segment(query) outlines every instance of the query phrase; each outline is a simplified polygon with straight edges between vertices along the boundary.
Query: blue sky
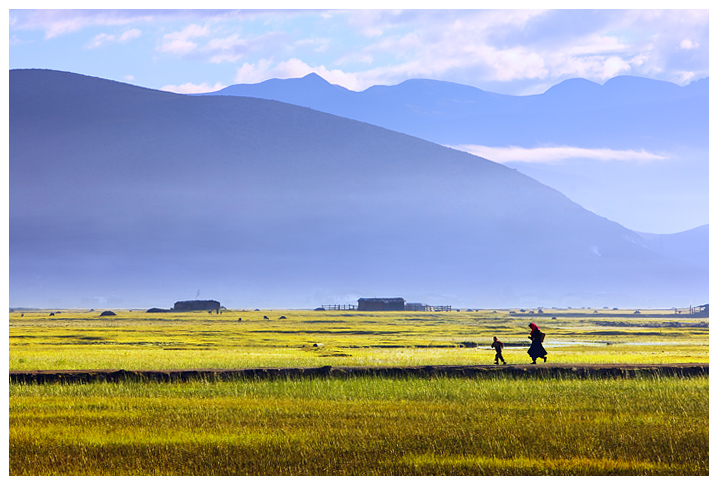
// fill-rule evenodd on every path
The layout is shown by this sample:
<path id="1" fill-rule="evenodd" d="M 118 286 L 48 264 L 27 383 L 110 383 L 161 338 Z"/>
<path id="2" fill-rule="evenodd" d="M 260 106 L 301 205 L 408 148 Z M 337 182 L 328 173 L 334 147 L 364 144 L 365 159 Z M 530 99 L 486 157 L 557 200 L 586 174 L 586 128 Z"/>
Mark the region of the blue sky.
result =
<path id="1" fill-rule="evenodd" d="M 166 2 L 137 4 L 158 9 L 87 10 L 69 9 L 65 3 L 52 1 L 65 9 L 9 10 L 9 68 L 46 68 L 80 73 L 178 93 L 211 92 L 236 83 L 256 83 L 272 78 L 293 78 L 316 72 L 330 82 L 358 92 L 376 84 L 393 85 L 416 77 L 456 82 L 503 94 L 521 95 L 538 94 L 566 79 L 581 77 L 601 84 L 618 75 L 632 75 L 684 84 L 709 76 L 709 13 L 706 2 L 691 3 L 698 10 L 676 10 L 676 2 L 651 3 L 668 10 L 651 9 L 545 10 L 521 8 L 498 10 L 421 9 L 417 10 L 361 9 L 377 3 L 334 2 L 354 9 L 168 10 Z M 461 148 L 501 163 L 522 162 L 549 168 L 564 159 L 596 167 L 618 167 L 611 177 L 637 177 L 639 164 L 647 175 L 652 166 L 674 166 L 657 184 L 649 175 L 639 177 L 645 187 L 616 195 L 612 200 L 573 182 L 554 186 L 585 207 L 637 231 L 667 233 L 683 231 L 708 222 L 707 154 L 687 160 L 685 155 L 651 153 L 640 150 L 614 150 L 610 146 L 572 147 L 487 147 L 468 144 Z M 441 7 L 466 7 L 467 2 L 444 2 Z M 284 7 L 286 2 L 267 2 L 268 7 Z M 415 5 L 410 2 L 392 2 L 388 6 Z M 680 163 L 694 167 L 688 171 L 681 170 Z"/>
<path id="2" fill-rule="evenodd" d="M 238 83 L 255 83 L 271 78 L 299 77 L 314 71 L 329 81 L 357 91 L 376 84 L 396 84 L 411 78 L 429 78 L 466 84 L 505 94 L 537 94 L 567 78 L 580 77 L 601 83 L 617 75 L 636 75 L 669 81 L 682 85 L 708 75 L 708 10 L 291 10 L 11 10 L 9 17 L 9 68 L 46 68 L 64 70 L 178 92 L 207 92 Z"/>

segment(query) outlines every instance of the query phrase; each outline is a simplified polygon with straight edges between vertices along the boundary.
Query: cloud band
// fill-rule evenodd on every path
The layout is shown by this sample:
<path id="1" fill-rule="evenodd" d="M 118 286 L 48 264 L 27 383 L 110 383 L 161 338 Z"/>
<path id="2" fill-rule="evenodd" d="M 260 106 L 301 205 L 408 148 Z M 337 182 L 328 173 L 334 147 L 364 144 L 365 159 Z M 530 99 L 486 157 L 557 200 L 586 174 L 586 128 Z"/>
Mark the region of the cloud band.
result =
<path id="1" fill-rule="evenodd" d="M 450 147 L 467 152 L 499 163 L 518 162 L 544 164 L 552 164 L 571 159 L 586 159 L 604 161 L 620 161 L 642 163 L 648 163 L 667 159 L 667 156 L 648 152 L 644 150 L 617 150 L 606 148 L 585 148 L 566 146 L 529 148 L 517 147 L 491 147 L 479 145 L 458 145 Z"/>

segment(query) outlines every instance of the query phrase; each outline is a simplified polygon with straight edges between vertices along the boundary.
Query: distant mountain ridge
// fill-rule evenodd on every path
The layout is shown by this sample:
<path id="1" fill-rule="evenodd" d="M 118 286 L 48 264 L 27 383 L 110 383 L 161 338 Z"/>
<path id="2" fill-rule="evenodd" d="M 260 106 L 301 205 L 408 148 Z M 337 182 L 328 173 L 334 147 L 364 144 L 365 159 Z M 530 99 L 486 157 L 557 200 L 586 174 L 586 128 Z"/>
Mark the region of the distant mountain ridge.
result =
<path id="1" fill-rule="evenodd" d="M 315 73 L 296 79 L 273 79 L 255 84 L 238 84 L 208 95 L 241 95 L 281 101 L 372 124 L 480 155 L 501 162 L 560 191 L 586 208 L 615 220 L 632 229 L 670 233 L 708 223 L 709 94 L 708 77 L 682 87 L 672 83 L 630 76 L 620 76 L 599 84 L 583 79 L 568 79 L 537 95 L 521 96 L 503 95 L 456 83 L 424 79 L 412 79 L 393 86 L 373 86 L 361 92 L 354 92 L 326 81 Z M 532 157 L 543 150 L 539 163 Z M 553 152 L 557 158 L 549 159 Z"/>
<path id="2" fill-rule="evenodd" d="M 594 141 L 608 137 L 621 143 L 617 148 L 634 148 L 637 139 L 645 149 L 664 149 L 670 146 L 691 145 L 708 142 L 708 78 L 702 79 L 683 87 L 667 82 L 627 76 L 613 78 L 602 85 L 583 79 L 569 79 L 539 95 L 517 96 L 496 94 L 473 87 L 449 82 L 423 79 L 408 80 L 393 86 L 373 86 L 361 92 L 355 92 L 328 82 L 313 72 L 302 78 L 288 79 L 273 79 L 255 84 L 236 84 L 206 95 L 227 95 L 256 97 L 280 101 L 366 122 L 446 145 L 471 143 L 492 146 L 512 145 L 529 146 L 549 140 L 558 145 L 563 144 L 591 146 Z M 560 119 L 568 119 L 570 123 L 553 123 Z"/>
<path id="3" fill-rule="evenodd" d="M 10 304 L 15 307 L 67 306 L 72 307 L 155 307 L 194 295 L 198 289 L 230 308 L 257 307 L 312 308 L 322 303 L 349 303 L 361 296 L 402 296 L 411 301 L 469 307 L 538 306 L 622 306 L 665 307 L 704 303 L 707 298 L 707 269 L 670 259 L 650 249 L 638 234 L 580 207 L 559 192 L 509 168 L 475 156 L 369 124 L 279 102 L 247 97 L 178 95 L 70 73 L 42 70 L 11 70 L 10 83 Z"/>

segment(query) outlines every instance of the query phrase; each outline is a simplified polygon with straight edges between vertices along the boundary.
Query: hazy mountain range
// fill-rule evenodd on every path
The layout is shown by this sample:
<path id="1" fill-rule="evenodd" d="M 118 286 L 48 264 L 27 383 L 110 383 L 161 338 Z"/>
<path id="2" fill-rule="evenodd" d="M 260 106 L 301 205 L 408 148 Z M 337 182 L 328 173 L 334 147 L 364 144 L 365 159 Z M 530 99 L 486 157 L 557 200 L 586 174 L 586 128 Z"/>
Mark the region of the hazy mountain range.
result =
<path id="1" fill-rule="evenodd" d="M 329 83 L 314 73 L 298 79 L 274 79 L 255 84 L 238 84 L 210 94 L 250 96 L 281 101 L 373 124 L 448 146 L 457 147 L 494 159 L 484 147 L 496 148 L 551 149 L 578 148 L 584 151 L 566 159 L 550 158 L 539 163 L 531 158 L 509 158 L 506 164 L 560 191 L 585 207 L 633 229 L 654 232 L 678 232 L 708 223 L 708 149 L 709 105 L 708 79 L 701 79 L 683 87 L 667 82 L 622 75 L 599 84 L 583 79 L 567 80 L 538 95 L 522 96 L 503 95 L 456 83 L 422 79 L 409 80 L 394 86 L 375 86 L 358 93 Z M 622 150 L 653 158 L 626 159 Z M 670 228 L 657 231 L 649 227 Z"/>
<path id="2" fill-rule="evenodd" d="M 540 95 L 522 96 L 503 95 L 456 83 L 423 79 L 412 79 L 393 86 L 374 86 L 360 92 L 355 92 L 338 85 L 331 84 L 316 74 L 310 74 L 302 78 L 290 79 L 273 79 L 255 84 L 236 84 L 208 95 L 225 95 L 248 96 L 280 101 L 366 122 L 445 145 L 480 144 L 491 146 L 532 146 L 538 143 L 592 147 L 610 140 L 613 149 L 632 149 L 639 142 L 642 147 L 649 150 L 701 145 L 708 140 L 708 78 L 702 79 L 683 87 L 667 82 L 628 76 L 615 77 L 602 85 L 583 79 L 573 79 L 562 82 Z"/>
<path id="3" fill-rule="evenodd" d="M 70 73 L 41 70 L 10 70 L 10 305 L 57 307 L 167 307 L 177 300 L 200 296 L 219 300 L 230 308 L 278 307 L 311 308 L 326 303 L 353 303 L 358 297 L 401 296 L 410 301 L 468 307 L 547 306 L 592 306 L 667 307 L 706 303 L 708 296 L 708 265 L 693 249 L 707 247 L 706 231 L 652 240 L 579 206 L 561 193 L 513 169 L 473 155 L 373 125 L 280 102 L 247 97 L 178 95 Z"/>

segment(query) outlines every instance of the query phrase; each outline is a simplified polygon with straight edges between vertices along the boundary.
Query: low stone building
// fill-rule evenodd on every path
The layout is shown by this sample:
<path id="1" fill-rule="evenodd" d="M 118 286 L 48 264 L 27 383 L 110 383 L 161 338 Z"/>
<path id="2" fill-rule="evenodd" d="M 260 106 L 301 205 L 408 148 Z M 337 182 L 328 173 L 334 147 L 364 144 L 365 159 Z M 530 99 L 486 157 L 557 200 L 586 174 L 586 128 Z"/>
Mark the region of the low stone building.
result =
<path id="1" fill-rule="evenodd" d="M 357 311 L 405 311 L 405 302 L 404 298 L 360 298 L 358 301 Z"/>
<path id="2" fill-rule="evenodd" d="M 201 311 L 215 311 L 219 314 L 220 306 L 220 302 L 213 300 L 191 300 L 187 301 L 179 301 L 175 302 L 173 307 L 173 311 L 178 312 Z"/>

